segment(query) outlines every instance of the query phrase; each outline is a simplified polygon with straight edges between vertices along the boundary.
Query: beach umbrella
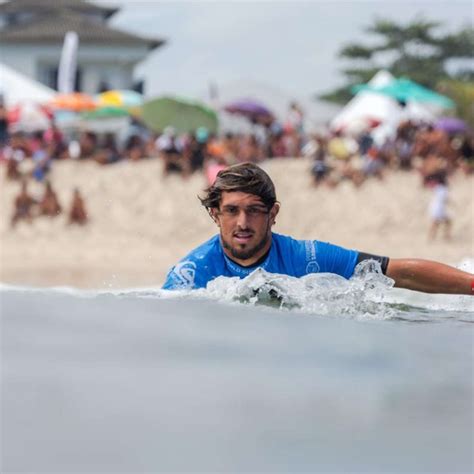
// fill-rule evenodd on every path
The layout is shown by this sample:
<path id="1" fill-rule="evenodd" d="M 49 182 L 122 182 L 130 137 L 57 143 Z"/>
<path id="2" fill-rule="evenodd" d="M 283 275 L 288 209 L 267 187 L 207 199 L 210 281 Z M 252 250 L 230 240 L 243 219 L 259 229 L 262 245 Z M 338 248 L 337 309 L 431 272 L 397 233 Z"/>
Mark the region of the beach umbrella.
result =
<path id="1" fill-rule="evenodd" d="M 81 118 L 87 120 L 104 119 L 118 117 L 123 117 L 131 115 L 127 108 L 118 106 L 105 106 L 103 107 L 99 107 L 94 110 L 81 113 Z"/>
<path id="2" fill-rule="evenodd" d="M 69 110 L 79 112 L 93 110 L 98 107 L 92 96 L 87 94 L 76 92 L 68 94 L 58 94 L 50 103 L 51 107 L 56 108 L 54 109 Z"/>
<path id="3" fill-rule="evenodd" d="M 224 110 L 232 114 L 240 115 L 245 117 L 249 119 L 253 122 L 266 121 L 270 121 L 274 119 L 274 115 L 266 106 L 259 102 L 255 100 L 251 99 L 240 99 L 230 103 L 224 107 Z"/>
<path id="4" fill-rule="evenodd" d="M 53 116 L 52 111 L 46 106 L 31 102 L 28 101 L 20 104 L 8 110 L 7 115 L 7 120 L 12 129 L 18 131 L 30 132 L 43 131 L 49 128 L 52 116 Z"/>
<path id="5" fill-rule="evenodd" d="M 55 123 L 59 128 L 64 130 L 71 129 L 75 129 L 78 127 L 78 123 L 80 119 L 80 113 L 68 110 L 55 109 L 54 114 L 54 119 Z"/>
<path id="6" fill-rule="evenodd" d="M 172 127 L 178 132 L 192 132 L 200 127 L 204 127 L 210 132 L 217 133 L 218 125 L 218 120 L 216 112 L 205 105 L 198 102 L 182 98 L 172 97 L 161 97 L 145 103 L 142 109 L 142 120 L 148 127 L 156 131 L 161 131 L 168 126 Z"/>
<path id="7" fill-rule="evenodd" d="M 97 95 L 96 101 L 98 106 L 111 106 L 129 108 L 138 108 L 142 106 L 144 102 L 143 96 L 139 93 L 135 91 L 131 90 L 110 90 Z"/>
<path id="8" fill-rule="evenodd" d="M 384 86 L 380 87 L 376 87 L 366 84 L 354 86 L 351 90 L 355 93 L 366 91 L 377 93 L 388 96 L 402 102 L 421 102 L 436 105 L 443 108 L 454 108 L 454 102 L 447 97 L 437 93 L 407 78 L 399 78 Z"/>
<path id="9" fill-rule="evenodd" d="M 458 118 L 454 117 L 442 117 L 436 121 L 435 126 L 436 129 L 444 130 L 448 133 L 461 133 L 467 130 L 469 126 L 464 121 Z"/>

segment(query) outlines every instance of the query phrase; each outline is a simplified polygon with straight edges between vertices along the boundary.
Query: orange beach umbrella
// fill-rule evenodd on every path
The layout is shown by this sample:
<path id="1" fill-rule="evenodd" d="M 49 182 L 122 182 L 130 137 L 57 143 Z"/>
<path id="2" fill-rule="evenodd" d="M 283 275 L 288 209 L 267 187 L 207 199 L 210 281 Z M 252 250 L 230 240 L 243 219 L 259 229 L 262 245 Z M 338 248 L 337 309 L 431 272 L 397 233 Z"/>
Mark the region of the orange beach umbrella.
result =
<path id="1" fill-rule="evenodd" d="M 92 97 L 84 93 L 76 92 L 68 94 L 59 94 L 52 100 L 50 104 L 52 108 L 63 110 L 69 110 L 77 112 L 88 111 L 93 110 L 97 108 L 97 104 Z"/>

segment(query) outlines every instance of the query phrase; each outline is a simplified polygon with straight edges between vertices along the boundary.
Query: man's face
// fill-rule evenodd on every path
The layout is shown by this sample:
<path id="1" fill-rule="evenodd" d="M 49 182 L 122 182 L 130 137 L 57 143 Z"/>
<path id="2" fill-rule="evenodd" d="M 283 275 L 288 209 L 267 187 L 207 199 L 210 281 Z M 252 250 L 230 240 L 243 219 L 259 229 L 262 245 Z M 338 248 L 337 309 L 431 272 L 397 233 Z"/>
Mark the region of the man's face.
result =
<path id="1" fill-rule="evenodd" d="M 220 234 L 224 252 L 232 259 L 244 265 L 251 265 L 257 261 L 269 250 L 271 243 L 271 229 L 279 210 L 278 202 L 269 211 L 258 196 L 241 192 L 223 192 L 219 209 L 212 209 L 212 215 L 215 221 L 220 228 Z"/>

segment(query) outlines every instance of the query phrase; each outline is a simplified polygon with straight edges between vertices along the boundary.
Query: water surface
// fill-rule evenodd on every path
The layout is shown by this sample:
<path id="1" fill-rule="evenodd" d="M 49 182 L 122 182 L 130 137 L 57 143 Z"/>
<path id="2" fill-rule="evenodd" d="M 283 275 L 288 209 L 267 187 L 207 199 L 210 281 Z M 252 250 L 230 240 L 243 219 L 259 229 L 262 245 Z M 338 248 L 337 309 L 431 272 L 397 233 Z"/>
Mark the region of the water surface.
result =
<path id="1" fill-rule="evenodd" d="M 168 294 L 152 289 L 107 293 L 66 290 L 42 290 L 2 287 L 1 298 L 2 404 L 2 472 L 375 472 L 470 472 L 473 467 L 473 324 L 470 298 L 426 295 L 385 289 L 367 280 L 337 289 L 332 281 L 307 283 L 309 294 L 300 294 L 288 281 L 265 279 L 265 290 L 255 294 L 256 282 L 239 287 L 235 282 L 220 282 L 206 292 Z"/>

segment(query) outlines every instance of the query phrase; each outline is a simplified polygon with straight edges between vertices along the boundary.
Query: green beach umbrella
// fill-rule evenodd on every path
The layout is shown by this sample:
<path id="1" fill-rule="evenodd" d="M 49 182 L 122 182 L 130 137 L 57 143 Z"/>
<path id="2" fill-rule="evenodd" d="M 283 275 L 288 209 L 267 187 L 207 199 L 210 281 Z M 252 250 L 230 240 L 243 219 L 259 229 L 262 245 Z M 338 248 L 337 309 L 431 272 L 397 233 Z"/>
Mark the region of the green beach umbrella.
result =
<path id="1" fill-rule="evenodd" d="M 452 100 L 445 96 L 437 93 L 407 78 L 401 78 L 393 81 L 387 85 L 382 87 L 375 87 L 365 84 L 355 86 L 351 89 L 353 93 L 364 91 L 372 92 L 382 94 L 393 98 L 400 101 L 407 102 L 411 101 L 416 102 L 428 103 L 445 108 L 453 108 L 455 104 Z"/>
<path id="2" fill-rule="evenodd" d="M 142 120 L 148 127 L 156 131 L 161 131 L 168 126 L 172 126 L 177 132 L 190 132 L 194 131 L 200 127 L 204 127 L 211 132 L 217 132 L 218 124 L 218 120 L 216 112 L 210 108 L 198 102 L 182 98 L 170 97 L 161 97 L 145 103 L 142 110 Z"/>
<path id="3" fill-rule="evenodd" d="M 107 119 L 105 118 L 123 117 L 131 115 L 129 111 L 126 107 L 112 106 L 106 106 L 104 107 L 100 107 L 92 111 L 81 113 L 81 118 L 86 120 Z"/>

